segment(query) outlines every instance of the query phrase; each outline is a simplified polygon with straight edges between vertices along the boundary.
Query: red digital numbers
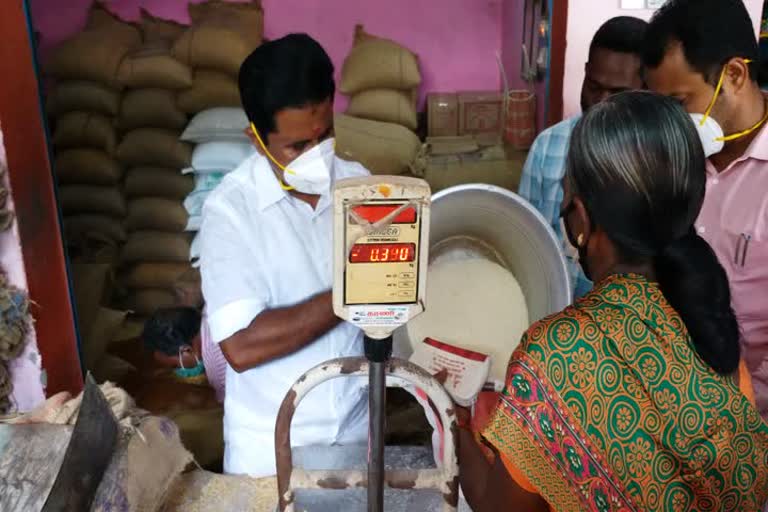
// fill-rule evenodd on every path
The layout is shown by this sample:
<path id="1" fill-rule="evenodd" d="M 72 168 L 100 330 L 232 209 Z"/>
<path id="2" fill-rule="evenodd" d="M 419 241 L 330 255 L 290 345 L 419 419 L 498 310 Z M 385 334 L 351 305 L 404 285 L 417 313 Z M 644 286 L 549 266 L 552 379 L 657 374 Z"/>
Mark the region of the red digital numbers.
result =
<path id="1" fill-rule="evenodd" d="M 349 263 L 364 263 L 411 262 L 415 260 L 415 243 L 392 243 L 390 244 L 355 244 L 350 252 Z"/>

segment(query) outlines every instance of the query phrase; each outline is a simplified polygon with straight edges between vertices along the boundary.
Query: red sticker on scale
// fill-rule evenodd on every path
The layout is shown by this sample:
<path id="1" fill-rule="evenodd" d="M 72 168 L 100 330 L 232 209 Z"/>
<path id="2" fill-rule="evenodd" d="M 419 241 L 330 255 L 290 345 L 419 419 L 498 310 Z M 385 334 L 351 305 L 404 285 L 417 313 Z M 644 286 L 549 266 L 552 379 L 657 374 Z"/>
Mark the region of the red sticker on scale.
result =
<path id="1" fill-rule="evenodd" d="M 370 223 L 376 223 L 403 206 L 402 204 L 382 204 L 380 205 L 363 205 L 354 207 L 353 210 L 359 217 Z M 416 223 L 417 217 L 417 213 L 415 207 L 408 207 L 394 217 L 392 224 L 412 224 Z"/>

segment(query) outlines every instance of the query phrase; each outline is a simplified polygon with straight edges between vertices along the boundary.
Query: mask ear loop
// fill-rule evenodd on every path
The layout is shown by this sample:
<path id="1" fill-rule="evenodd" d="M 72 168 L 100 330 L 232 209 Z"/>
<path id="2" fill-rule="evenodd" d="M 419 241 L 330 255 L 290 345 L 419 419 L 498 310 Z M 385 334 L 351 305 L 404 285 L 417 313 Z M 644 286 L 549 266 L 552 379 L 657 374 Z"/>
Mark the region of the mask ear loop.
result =
<path id="1" fill-rule="evenodd" d="M 179 347 L 178 359 L 179 361 L 180 368 L 185 370 L 188 369 L 184 366 L 183 359 L 183 347 Z M 196 362 L 196 366 L 199 366 L 200 362 L 200 360 L 198 356 L 193 351 L 193 355 L 195 358 Z"/>
<path id="2" fill-rule="evenodd" d="M 753 126 L 743 131 L 733 134 L 727 136 L 717 137 L 716 141 L 726 142 L 738 139 L 748 135 L 756 130 L 768 120 L 768 110 L 767 108 L 764 117 Z M 700 122 L 700 126 L 704 125 L 711 112 L 714 107 L 716 100 L 722 88 L 727 67 L 723 67 L 722 71 L 715 90 L 713 97 Z M 744 59 L 744 61 L 747 65 L 753 61 L 750 59 Z"/>
<path id="3" fill-rule="evenodd" d="M 713 97 L 704 113 L 702 118 L 700 122 L 700 126 L 704 126 L 705 122 L 710 116 L 712 109 L 713 109 L 723 84 L 726 70 L 726 67 L 723 67 L 717 84 L 715 90 Z"/>
<path id="4" fill-rule="evenodd" d="M 254 123 L 250 123 L 250 128 L 263 150 L 267 157 L 277 166 L 285 173 L 295 174 L 295 173 L 278 162 L 271 154 L 266 147 L 266 146 L 255 127 Z M 294 187 L 284 183 L 282 180 L 279 180 L 282 189 L 287 191 L 294 190 Z"/>
<path id="5" fill-rule="evenodd" d="M 184 365 L 183 360 L 183 356 L 182 358 L 183 353 L 183 349 L 180 345 L 178 352 L 178 356 L 179 364 L 180 368 L 185 370 L 186 368 Z"/>

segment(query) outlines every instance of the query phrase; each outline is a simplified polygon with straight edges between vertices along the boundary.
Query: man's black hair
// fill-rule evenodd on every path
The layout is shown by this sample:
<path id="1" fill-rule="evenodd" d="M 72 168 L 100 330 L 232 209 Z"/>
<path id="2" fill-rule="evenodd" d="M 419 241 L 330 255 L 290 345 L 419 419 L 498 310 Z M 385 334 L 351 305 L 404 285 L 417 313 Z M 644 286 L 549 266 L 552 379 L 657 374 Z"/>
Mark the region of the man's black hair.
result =
<path id="1" fill-rule="evenodd" d="M 280 111 L 289 108 L 298 108 L 332 99 L 335 92 L 335 86 L 333 77 L 334 67 L 325 50 L 312 38 L 305 34 L 290 34 L 282 38 L 264 43 L 250 54 L 241 65 L 239 76 L 239 86 L 242 104 L 249 120 L 253 123 L 263 139 L 276 129 L 275 116 Z"/>
<path id="2" fill-rule="evenodd" d="M 643 62 L 645 67 L 654 69 L 660 65 L 671 45 L 680 43 L 686 60 L 692 69 L 704 76 L 705 80 L 714 84 L 718 79 L 724 65 L 732 58 L 739 57 L 753 60 L 749 65 L 750 79 L 757 81 L 757 67 L 759 59 L 759 49 L 754 33 L 754 28 L 748 12 L 741 0 L 669 0 L 652 16 L 646 36 L 643 52 Z"/>
<path id="3" fill-rule="evenodd" d="M 589 53 L 590 59 L 594 50 L 598 48 L 612 51 L 622 53 L 634 54 L 640 57 L 642 50 L 645 34 L 648 24 L 643 20 L 638 18 L 627 16 L 619 16 L 606 21 L 598 30 L 595 34 L 590 44 Z"/>
<path id="4" fill-rule="evenodd" d="M 158 351 L 166 355 L 174 356 L 179 354 L 179 348 L 186 345 L 192 345 L 192 341 L 199 332 L 201 324 L 201 314 L 196 309 L 189 307 L 159 308 L 145 323 L 142 334 L 142 339 L 146 348 L 150 351 Z"/>

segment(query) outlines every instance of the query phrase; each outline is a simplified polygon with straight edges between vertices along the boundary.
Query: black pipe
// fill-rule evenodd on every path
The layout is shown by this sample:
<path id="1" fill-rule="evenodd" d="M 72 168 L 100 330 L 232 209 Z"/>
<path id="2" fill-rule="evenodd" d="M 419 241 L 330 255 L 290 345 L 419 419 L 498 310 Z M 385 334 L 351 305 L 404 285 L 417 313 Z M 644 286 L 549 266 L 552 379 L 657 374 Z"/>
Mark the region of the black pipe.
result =
<path id="1" fill-rule="evenodd" d="M 365 355 L 369 362 L 369 446 L 368 469 L 368 512 L 384 512 L 384 460 L 386 393 L 386 367 L 392 353 L 393 340 L 391 336 L 381 340 L 374 340 L 365 335 L 364 340 Z"/>

